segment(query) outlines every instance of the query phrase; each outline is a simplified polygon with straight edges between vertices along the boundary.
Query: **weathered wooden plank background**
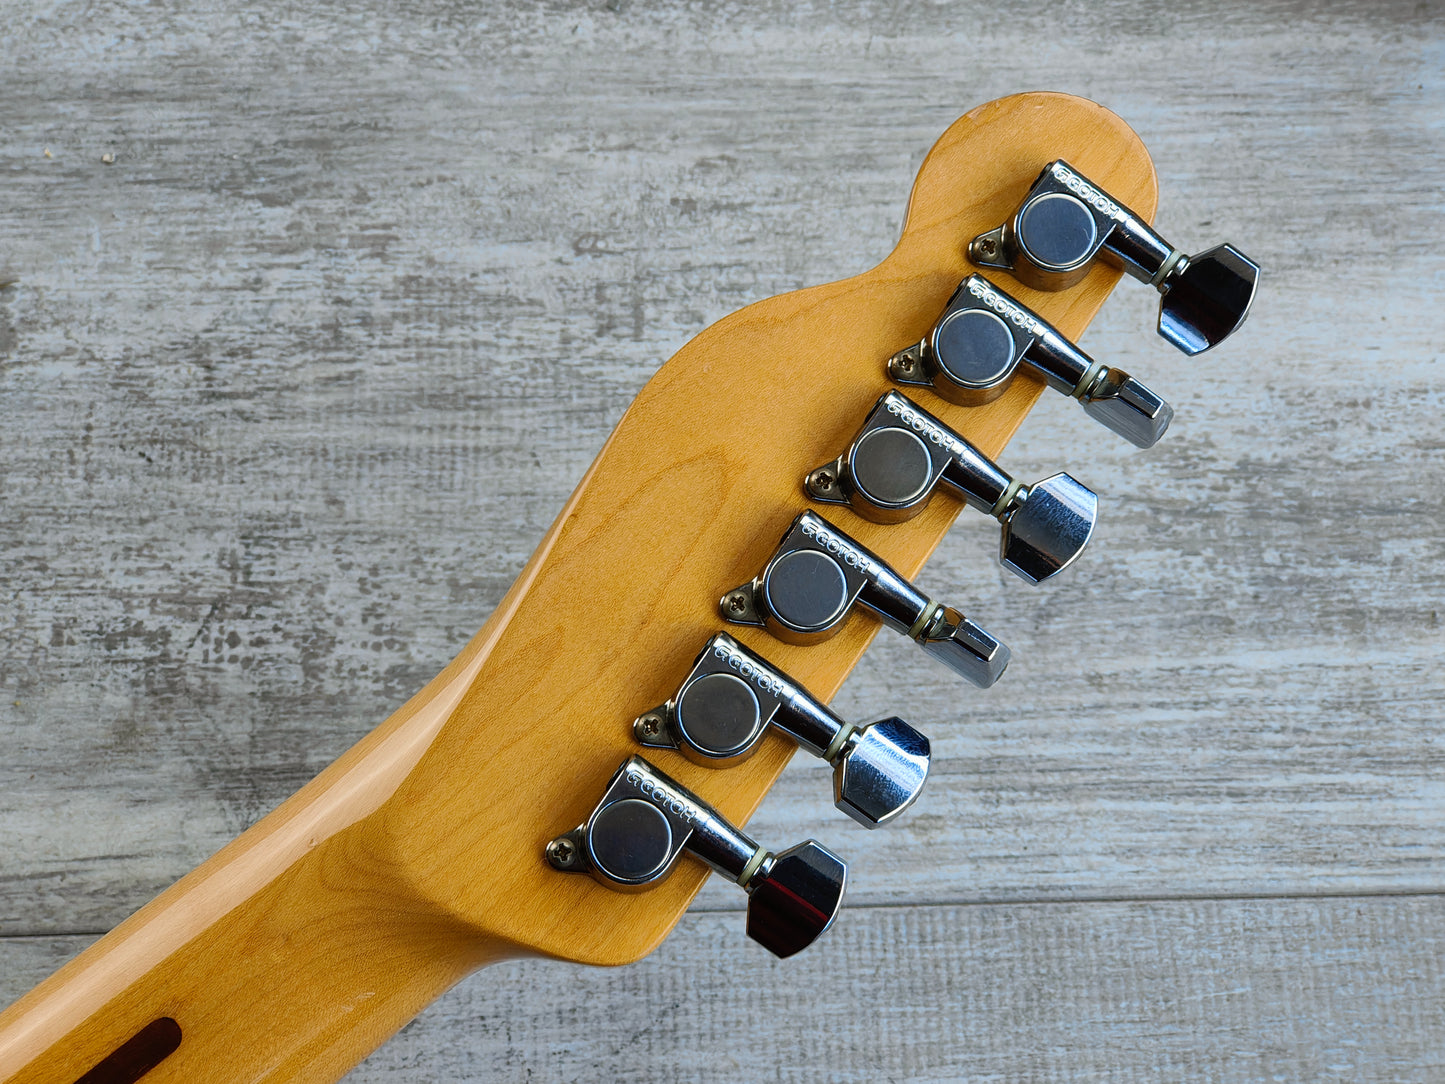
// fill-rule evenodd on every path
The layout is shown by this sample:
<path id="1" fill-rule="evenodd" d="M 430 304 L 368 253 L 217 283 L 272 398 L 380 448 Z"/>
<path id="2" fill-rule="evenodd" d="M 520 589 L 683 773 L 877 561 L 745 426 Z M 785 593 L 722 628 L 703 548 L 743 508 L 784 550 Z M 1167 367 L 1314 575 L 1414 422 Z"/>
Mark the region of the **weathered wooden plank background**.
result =
<path id="1" fill-rule="evenodd" d="M 495 604 L 636 389 L 689 335 L 749 301 L 870 267 L 891 247 L 914 172 L 931 141 L 965 108 L 1018 89 L 1058 87 L 1103 101 L 1140 130 L 1161 172 L 1161 231 L 1187 248 L 1232 238 L 1267 267 L 1261 301 L 1243 334 L 1192 363 L 1155 338 L 1148 292 L 1124 284 L 1084 342 L 1169 395 L 1179 415 L 1164 445 L 1137 454 L 1053 396 L 1029 419 L 1006 463 L 1026 477 L 1069 468 L 1105 497 L 1094 551 L 1063 582 L 1033 591 L 997 569 L 987 523 L 965 518 L 923 577 L 1011 641 L 1017 661 L 991 695 L 963 691 L 894 637 L 880 639 L 839 700 L 846 715 L 904 714 L 932 733 L 940 763 L 918 813 L 892 831 L 862 834 L 831 810 L 824 768 L 796 762 L 753 822 L 761 839 L 819 835 L 852 860 L 852 904 L 829 937 L 797 961 L 778 965 L 742 937 L 737 892 L 713 885 L 654 958 L 619 972 L 520 962 L 474 976 L 355 1072 L 355 1081 L 492 1079 L 1436 1081 L 1445 1075 L 1445 749 L 1441 748 L 1445 525 L 1440 159 L 1445 148 L 1445 10 L 1437 3 L 829 4 L 353 5 L 9 2 L 0 45 L 0 267 L 20 280 L 0 292 L 0 995 L 6 1003 L 280 801 L 440 669 Z"/>

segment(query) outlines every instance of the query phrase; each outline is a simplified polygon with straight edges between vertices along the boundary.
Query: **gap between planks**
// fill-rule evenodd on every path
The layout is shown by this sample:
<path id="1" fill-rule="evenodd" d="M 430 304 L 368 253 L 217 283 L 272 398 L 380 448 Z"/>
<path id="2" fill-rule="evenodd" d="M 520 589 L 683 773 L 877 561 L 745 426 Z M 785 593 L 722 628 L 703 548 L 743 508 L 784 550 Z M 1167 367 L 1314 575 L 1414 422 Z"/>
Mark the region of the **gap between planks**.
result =
<path id="1" fill-rule="evenodd" d="M 1434 898 L 1445 900 L 1445 888 L 1437 889 L 1410 889 L 1370 891 L 1324 891 L 1316 893 L 1266 892 L 1164 895 L 1099 895 L 1060 897 L 1021 897 L 1005 899 L 944 899 L 925 902 L 893 901 L 862 903 L 855 906 L 845 905 L 845 910 L 852 912 L 937 909 L 942 908 L 984 908 L 1061 906 L 1207 902 L 1307 902 L 1319 900 Z M 23 931 L 0 934 L 0 944 L 13 941 L 104 936 L 110 930 L 53 930 L 49 931 Z M 685 915 L 701 915 L 742 913 L 745 908 L 700 905 L 689 908 Z"/>

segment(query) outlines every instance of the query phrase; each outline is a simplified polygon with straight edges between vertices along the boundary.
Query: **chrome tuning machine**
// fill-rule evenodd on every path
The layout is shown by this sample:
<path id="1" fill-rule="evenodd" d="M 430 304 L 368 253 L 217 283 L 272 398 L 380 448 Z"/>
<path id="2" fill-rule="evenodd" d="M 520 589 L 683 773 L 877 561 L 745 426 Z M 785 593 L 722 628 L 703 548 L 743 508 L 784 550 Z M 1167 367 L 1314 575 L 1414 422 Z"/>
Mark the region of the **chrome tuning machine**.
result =
<path id="1" fill-rule="evenodd" d="M 634 736 L 643 746 L 679 749 L 694 762 L 718 766 L 731 763 L 754 752 L 766 727 L 774 725 L 811 753 L 833 765 L 835 806 L 869 829 L 894 821 L 917 797 L 928 775 L 931 747 L 927 738 L 897 716 L 863 726 L 845 722 L 775 667 L 722 632 L 710 638 L 672 700 L 638 717 L 633 726 Z"/>
<path id="2" fill-rule="evenodd" d="M 1026 285 L 1041 290 L 1062 290 L 1079 282 L 1096 256 L 1157 289 L 1162 294 L 1158 333 L 1187 355 L 1194 356 L 1221 342 L 1244 322 L 1255 292 L 1260 267 L 1231 245 L 1223 244 L 1191 257 L 1166 242 L 1141 219 L 1061 160 L 1046 165 L 1014 214 L 1000 226 L 974 238 L 968 248 L 969 259 L 980 266 L 1008 270 Z"/>
<path id="3" fill-rule="evenodd" d="M 550 841 L 545 849 L 548 863 L 559 871 L 588 873 L 605 886 L 623 891 L 642 891 L 666 877 L 684 850 L 733 881 L 748 892 L 747 934 L 779 957 L 788 957 L 807 947 L 831 925 L 839 910 L 846 882 L 846 868 L 842 860 L 812 839 L 776 854 L 761 847 L 700 798 L 641 758 L 634 755 L 623 762 L 609 783 L 599 803 L 583 825 Z"/>
<path id="4" fill-rule="evenodd" d="M 1066 473 L 1058 473 L 1030 486 L 1015 480 L 967 440 L 905 396 L 893 390 L 880 397 L 848 449 L 840 458 L 807 474 L 804 488 L 817 501 L 850 505 L 863 519 L 892 524 L 912 518 L 926 507 L 940 482 L 960 494 L 969 506 L 994 516 L 1002 526 L 1000 563 L 1031 584 L 1038 584 L 1073 563 L 1088 542 L 1097 521 L 1097 495 Z"/>
<path id="5" fill-rule="evenodd" d="M 759 577 L 727 593 L 720 602 L 720 613 L 729 622 L 763 627 L 783 641 L 802 644 L 820 641 L 835 635 L 855 602 L 879 616 L 886 625 L 909 636 L 934 658 L 975 684 L 985 688 L 997 682 L 1010 658 L 1008 647 L 956 610 L 929 599 L 872 552 L 809 510 L 796 517 Z"/>
<path id="6" fill-rule="evenodd" d="M 1029 368 L 1052 388 L 1079 400 L 1088 415 L 1140 448 L 1152 447 L 1163 435 L 1174 415 L 1171 405 L 1126 372 L 1095 361 L 1032 311 L 976 273 L 962 282 L 926 338 L 890 357 L 887 367 L 890 377 L 900 385 L 928 387 L 945 400 L 970 407 L 992 402 L 1007 389 L 1020 366 Z"/>

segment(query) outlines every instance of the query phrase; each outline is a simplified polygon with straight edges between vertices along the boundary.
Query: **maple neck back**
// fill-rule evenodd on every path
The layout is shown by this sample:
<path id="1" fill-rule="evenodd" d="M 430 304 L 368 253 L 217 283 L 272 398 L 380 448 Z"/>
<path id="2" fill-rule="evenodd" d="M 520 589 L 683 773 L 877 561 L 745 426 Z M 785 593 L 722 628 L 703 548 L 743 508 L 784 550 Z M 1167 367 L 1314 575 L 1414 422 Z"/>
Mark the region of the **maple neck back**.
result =
<path id="1" fill-rule="evenodd" d="M 667 698 L 705 640 L 720 628 L 719 595 L 758 573 L 787 524 L 808 504 L 800 481 L 809 469 L 837 454 L 887 384 L 884 361 L 925 334 L 970 266 L 964 254 L 969 239 L 1006 218 L 1045 163 L 1064 157 L 1149 221 L 1158 202 L 1154 169 L 1142 142 L 1117 116 L 1092 102 L 1062 94 L 1033 92 L 976 108 L 951 126 L 927 155 L 914 186 L 901 239 L 882 264 L 855 277 L 761 301 L 723 319 L 690 341 L 649 381 L 630 406 L 498 614 L 468 691 L 398 794 L 387 822 L 392 842 L 417 891 L 461 921 L 524 950 L 591 963 L 625 963 L 649 952 L 681 915 L 707 875 L 700 862 L 682 861 L 669 879 L 640 895 L 617 894 L 584 878 L 559 875 L 543 861 L 546 841 L 585 819 L 623 757 L 636 752 L 630 725 L 635 715 Z M 774 734 L 747 763 L 720 771 L 694 765 L 676 753 L 657 753 L 654 762 L 738 824 L 747 820 L 787 762 L 794 746 Z M 822 698 L 832 697 L 877 630 L 877 622 L 854 618 L 836 637 L 812 647 L 783 644 L 757 629 L 729 630 Z M 955 502 L 938 501 L 907 523 L 881 527 L 839 510 L 834 521 L 908 577 L 916 574 L 959 512 Z M 1043 384 L 1022 373 L 997 401 L 970 409 L 930 399 L 929 408 L 988 454 L 996 457 L 1035 401 Z M 1007 289 L 1072 339 L 1077 339 L 1118 279 L 1118 272 L 1097 262 L 1082 283 L 1064 293 L 1038 293 L 1010 281 Z M 1007 697 L 1007 682 L 984 696 Z M 984 615 L 1006 629 L 1008 615 Z"/>

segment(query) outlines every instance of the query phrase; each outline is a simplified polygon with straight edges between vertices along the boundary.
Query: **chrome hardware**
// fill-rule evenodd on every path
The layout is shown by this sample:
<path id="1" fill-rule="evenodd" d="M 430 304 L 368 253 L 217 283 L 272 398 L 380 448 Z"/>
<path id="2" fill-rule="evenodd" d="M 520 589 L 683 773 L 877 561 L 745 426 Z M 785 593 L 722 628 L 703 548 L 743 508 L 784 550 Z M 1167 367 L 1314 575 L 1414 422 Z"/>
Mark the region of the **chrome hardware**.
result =
<path id="1" fill-rule="evenodd" d="M 1117 202 L 1060 159 L 1044 168 L 1016 212 L 999 227 L 975 237 L 968 246 L 969 259 L 981 266 L 1008 270 L 1028 286 L 1041 290 L 1062 290 L 1079 282 L 1096 256 L 1159 290 L 1162 295 L 1158 333 L 1187 355 L 1196 355 L 1219 343 L 1244 322 L 1254 296 L 1260 267 L 1229 243 L 1190 257 L 1166 242 L 1137 215 Z"/>
<path id="2" fill-rule="evenodd" d="M 638 743 L 649 747 L 679 749 L 695 762 L 718 766 L 736 761 L 754 752 L 766 727 L 772 724 L 834 767 L 834 796 L 836 807 L 870 830 L 895 819 L 918 797 L 927 776 L 930 762 L 930 740 L 896 716 L 863 727 L 844 721 L 775 667 L 722 632 L 711 637 L 672 700 L 639 716 L 632 726 Z"/>
<path id="3" fill-rule="evenodd" d="M 639 757 L 633 755 L 621 764 L 586 823 L 552 840 L 546 847 L 546 859 L 557 871 L 589 873 L 602 884 L 623 891 L 640 891 L 665 878 L 684 850 L 748 891 L 747 933 L 779 957 L 788 957 L 808 946 L 831 925 L 839 909 L 846 882 L 846 868 L 842 860 L 812 839 L 776 854 L 762 848 L 693 793 Z"/>
<path id="4" fill-rule="evenodd" d="M 873 553 L 809 510 L 795 518 L 760 576 L 723 596 L 719 608 L 725 621 L 762 626 L 783 641 L 802 644 L 820 641 L 835 635 L 850 608 L 857 602 L 879 616 L 886 625 L 909 636 L 931 655 L 978 686 L 987 687 L 996 682 L 1009 662 L 1009 648 L 957 611 L 929 599 Z"/>
<path id="5" fill-rule="evenodd" d="M 1101 423 L 1140 448 L 1152 447 L 1165 432 L 1174 414 L 1169 404 L 1126 372 L 1096 362 L 1035 313 L 976 273 L 963 282 L 926 338 L 894 355 L 887 364 L 890 377 L 900 385 L 928 387 L 945 400 L 967 406 L 981 405 L 1002 396 L 1021 365 L 1029 368 L 1052 388 L 1079 400 L 1085 411 Z"/>
<path id="6" fill-rule="evenodd" d="M 1029 486 L 1016 481 L 971 443 L 896 390 L 879 398 L 845 455 L 811 472 L 805 479 L 805 489 L 814 500 L 850 505 L 857 514 L 874 522 L 897 523 L 914 517 L 926 507 L 940 481 L 959 493 L 970 507 L 994 516 L 1002 525 L 1000 560 L 1004 566 L 1034 585 L 1072 564 L 1089 540 L 1097 518 L 1097 495 L 1064 472 Z"/>

